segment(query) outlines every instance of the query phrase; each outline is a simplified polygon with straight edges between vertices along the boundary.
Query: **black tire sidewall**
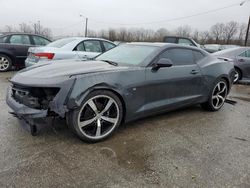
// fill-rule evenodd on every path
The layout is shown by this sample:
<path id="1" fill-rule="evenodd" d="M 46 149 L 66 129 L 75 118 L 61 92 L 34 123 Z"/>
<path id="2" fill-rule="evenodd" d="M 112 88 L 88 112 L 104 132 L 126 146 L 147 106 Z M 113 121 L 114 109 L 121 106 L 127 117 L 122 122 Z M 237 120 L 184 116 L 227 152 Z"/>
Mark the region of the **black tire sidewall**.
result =
<path id="1" fill-rule="evenodd" d="M 6 58 L 9 62 L 9 67 L 5 70 L 0 70 L 0 72 L 5 72 L 11 70 L 12 66 L 12 62 L 11 58 L 3 54 L 0 54 L 0 59 L 2 57 Z"/>
<path id="2" fill-rule="evenodd" d="M 69 123 L 70 129 L 82 140 L 91 143 L 93 143 L 101 141 L 109 137 L 114 134 L 114 133 L 122 122 L 123 114 L 123 106 L 118 96 L 112 92 L 107 90 L 97 90 L 88 94 L 87 96 L 82 102 L 80 107 L 70 112 L 69 113 Z M 78 116 L 82 107 L 85 103 L 87 101 L 91 98 L 98 95 L 106 95 L 110 97 L 115 100 L 118 106 L 119 110 L 119 118 L 117 124 L 116 124 L 114 129 L 109 134 L 102 138 L 98 139 L 90 138 L 85 136 L 80 130 L 78 126 Z"/>

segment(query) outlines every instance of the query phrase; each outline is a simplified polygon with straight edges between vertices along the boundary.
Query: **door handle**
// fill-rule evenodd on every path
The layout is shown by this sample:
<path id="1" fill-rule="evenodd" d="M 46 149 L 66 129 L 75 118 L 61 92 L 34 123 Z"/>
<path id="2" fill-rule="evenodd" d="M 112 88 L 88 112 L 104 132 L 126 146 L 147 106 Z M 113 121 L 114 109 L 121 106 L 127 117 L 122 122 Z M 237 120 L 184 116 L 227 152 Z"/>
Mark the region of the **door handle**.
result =
<path id="1" fill-rule="evenodd" d="M 239 62 L 244 62 L 244 59 L 239 59 Z"/>
<path id="2" fill-rule="evenodd" d="M 195 70 L 193 70 L 189 73 L 194 75 L 199 73 L 199 71 Z"/>

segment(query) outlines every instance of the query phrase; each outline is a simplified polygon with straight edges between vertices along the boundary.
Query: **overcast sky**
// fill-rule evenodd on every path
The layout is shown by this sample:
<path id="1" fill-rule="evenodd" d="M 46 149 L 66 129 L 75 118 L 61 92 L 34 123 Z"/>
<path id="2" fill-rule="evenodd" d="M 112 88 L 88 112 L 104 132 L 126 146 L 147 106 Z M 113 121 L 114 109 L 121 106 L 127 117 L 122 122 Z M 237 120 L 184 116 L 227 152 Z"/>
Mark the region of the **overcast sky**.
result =
<path id="1" fill-rule="evenodd" d="M 0 5 L 1 9 L 0 14 L 0 29 L 4 29 L 5 25 L 18 26 L 18 24 L 23 22 L 30 23 L 35 22 L 39 20 L 43 26 L 51 28 L 54 35 L 59 35 L 76 34 L 83 31 L 84 27 L 83 18 L 78 15 L 81 14 L 86 15 L 89 19 L 89 29 L 96 30 L 111 28 L 116 28 L 125 27 L 129 28 L 133 27 L 140 28 L 150 28 L 156 30 L 163 27 L 169 30 L 172 30 L 181 25 L 189 25 L 200 30 L 205 30 L 210 28 L 210 26 L 218 22 L 228 22 L 232 20 L 239 22 L 247 22 L 250 14 L 250 1 L 248 0 L 243 6 L 239 6 L 242 0 L 156 0 L 38 0 L 0 0 Z M 227 7 L 234 4 L 238 4 L 239 5 L 224 9 L 207 14 L 173 21 L 168 21 L 157 23 L 145 24 L 143 23 L 156 22 L 162 20 L 169 20 L 182 17 L 186 17 L 192 15 L 202 13 L 224 7 Z"/>

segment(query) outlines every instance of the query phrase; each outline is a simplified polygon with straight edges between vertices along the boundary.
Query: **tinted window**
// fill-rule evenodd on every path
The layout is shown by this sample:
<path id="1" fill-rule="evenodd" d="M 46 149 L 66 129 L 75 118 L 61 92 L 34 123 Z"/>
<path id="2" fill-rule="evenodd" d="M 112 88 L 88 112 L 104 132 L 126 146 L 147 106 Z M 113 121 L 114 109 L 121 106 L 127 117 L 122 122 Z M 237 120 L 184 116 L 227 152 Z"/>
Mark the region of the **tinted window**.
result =
<path id="1" fill-rule="evenodd" d="M 246 57 L 250 58 L 250 50 L 248 50 L 246 51 L 239 55 L 242 57 Z"/>
<path id="2" fill-rule="evenodd" d="M 200 52 L 196 51 L 193 51 L 195 59 L 196 63 L 197 62 L 204 58 L 206 56 Z"/>
<path id="3" fill-rule="evenodd" d="M 101 53 L 102 51 L 101 45 L 99 41 L 84 41 L 84 45 L 86 53 L 87 52 L 96 52 Z"/>
<path id="4" fill-rule="evenodd" d="M 3 37 L 0 37 L 0 43 L 5 43 L 7 38 L 7 36 Z"/>
<path id="5" fill-rule="evenodd" d="M 190 40 L 186 39 L 179 38 L 181 39 L 178 40 L 178 44 L 181 44 L 190 46 L 194 46 L 194 45 Z"/>
<path id="6" fill-rule="evenodd" d="M 35 45 L 42 46 L 44 46 L 50 43 L 50 41 L 49 41 L 44 38 L 37 36 L 33 36 L 33 38 Z"/>
<path id="7" fill-rule="evenodd" d="M 31 44 L 30 41 L 30 40 L 28 35 L 12 35 L 10 38 L 10 43 L 13 44 L 29 44 L 27 45 Z"/>
<path id="8" fill-rule="evenodd" d="M 111 43 L 103 41 L 103 44 L 105 48 L 105 51 L 107 51 L 115 47 L 115 45 Z"/>
<path id="9" fill-rule="evenodd" d="M 164 40 L 164 42 L 169 43 L 176 43 L 176 38 L 172 37 L 165 37 Z"/>
<path id="10" fill-rule="evenodd" d="M 175 48 L 177 49 L 170 49 L 165 52 L 159 56 L 161 57 L 159 58 L 166 58 L 171 60 L 175 66 L 181 65 L 185 65 L 194 64 L 194 56 L 192 50 L 184 49 L 179 49 Z"/>

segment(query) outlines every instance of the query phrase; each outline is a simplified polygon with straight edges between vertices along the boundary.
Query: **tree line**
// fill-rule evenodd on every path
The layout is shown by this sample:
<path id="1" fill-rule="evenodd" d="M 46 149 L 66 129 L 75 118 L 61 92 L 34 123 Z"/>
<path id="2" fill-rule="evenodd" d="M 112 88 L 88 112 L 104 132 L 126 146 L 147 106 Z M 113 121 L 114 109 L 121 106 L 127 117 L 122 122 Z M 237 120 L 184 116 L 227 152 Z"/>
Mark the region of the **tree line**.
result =
<path id="1" fill-rule="evenodd" d="M 50 28 L 45 27 L 40 24 L 40 21 L 36 22 L 38 23 L 32 23 L 28 24 L 26 23 L 22 23 L 20 24 L 16 27 L 10 25 L 6 25 L 4 29 L 1 30 L 4 32 L 20 32 L 34 34 L 38 34 L 44 36 L 48 38 L 52 38 L 52 32 Z"/>
<path id="2" fill-rule="evenodd" d="M 171 36 L 169 35 L 184 37 L 188 37 L 192 38 L 197 42 L 201 44 L 232 44 L 243 45 L 247 29 L 247 24 L 243 23 L 239 23 L 235 21 L 231 21 L 226 23 L 217 23 L 211 26 L 209 30 L 203 31 L 199 31 L 201 30 L 191 28 L 189 25 L 180 26 L 173 30 L 169 30 L 166 28 L 161 28 L 157 30 L 141 28 L 121 28 L 117 29 L 111 28 L 98 31 L 92 30 L 88 30 L 88 37 L 97 37 L 104 38 L 109 40 L 114 41 L 135 42 L 133 41 L 142 42 L 162 42 L 165 35 L 166 36 Z M 43 26 L 39 22 L 27 24 L 28 23 L 22 23 L 17 27 L 13 27 L 8 25 L 7 24 L 3 30 L 5 32 L 20 32 L 40 34 L 49 38 L 53 38 L 52 31 L 51 29 Z M 82 36 L 84 33 L 78 33 L 77 36 Z"/>
<path id="3" fill-rule="evenodd" d="M 230 44 L 243 45 L 245 39 L 247 28 L 247 24 L 243 23 L 238 23 L 234 21 L 231 21 L 227 23 L 216 23 L 215 25 L 211 26 L 209 30 L 204 31 L 200 31 L 192 28 L 188 25 L 180 26 L 172 31 L 165 28 L 161 28 L 157 30 L 148 29 L 140 28 L 136 28 L 126 29 L 128 28 L 113 29 L 111 28 L 107 30 L 96 31 L 90 30 L 88 32 L 88 36 L 93 37 L 99 37 L 108 39 L 112 41 L 124 41 L 131 42 L 135 41 L 142 42 L 162 42 L 165 35 L 166 36 L 172 36 L 188 37 L 192 38 L 197 42 L 201 44 Z"/>

